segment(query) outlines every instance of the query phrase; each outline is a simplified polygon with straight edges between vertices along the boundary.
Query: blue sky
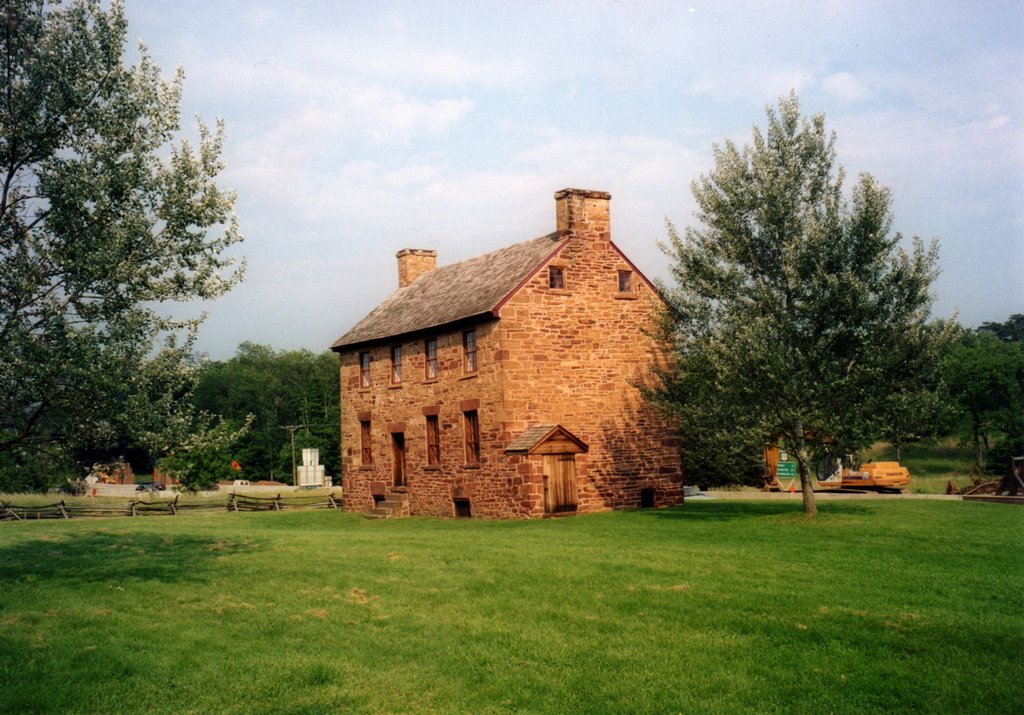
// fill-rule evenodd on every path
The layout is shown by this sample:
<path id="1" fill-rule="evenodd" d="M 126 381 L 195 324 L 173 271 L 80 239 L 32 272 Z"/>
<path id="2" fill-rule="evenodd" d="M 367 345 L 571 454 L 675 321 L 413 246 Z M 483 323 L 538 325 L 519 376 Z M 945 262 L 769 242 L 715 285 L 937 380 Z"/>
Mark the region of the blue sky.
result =
<path id="1" fill-rule="evenodd" d="M 805 114 L 824 112 L 849 180 L 867 170 L 894 191 L 895 231 L 940 240 L 941 275 L 934 285 L 936 317 L 956 316 L 968 327 L 1024 311 L 1024 2 L 1009 2 L 701 2 L 373 2 L 234 0 L 126 0 L 130 41 L 141 40 L 168 78 L 179 63 L 185 67 L 182 135 L 194 134 L 193 115 L 226 121 L 225 184 L 238 192 L 237 212 L 246 241 L 235 251 L 249 262 L 247 280 L 228 296 L 210 304 L 176 308 L 180 315 L 209 312 L 197 345 L 217 360 L 228 357 L 246 339 L 284 349 L 323 350 L 396 287 L 395 253 L 404 247 L 436 249 L 445 264 L 553 230 L 555 191 L 568 186 L 611 192 L 613 239 L 650 278 L 667 278 L 667 261 L 658 248 L 668 218 L 680 228 L 694 222 L 690 182 L 710 169 L 713 142 L 749 143 L 753 125 L 764 126 L 765 107 L 795 88 Z"/>

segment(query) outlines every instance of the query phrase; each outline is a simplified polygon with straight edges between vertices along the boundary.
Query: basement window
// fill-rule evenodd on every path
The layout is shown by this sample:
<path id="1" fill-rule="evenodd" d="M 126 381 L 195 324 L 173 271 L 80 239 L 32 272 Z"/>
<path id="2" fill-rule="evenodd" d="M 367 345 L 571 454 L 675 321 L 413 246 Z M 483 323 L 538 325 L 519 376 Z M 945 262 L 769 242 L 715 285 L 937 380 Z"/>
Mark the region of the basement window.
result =
<path id="1" fill-rule="evenodd" d="M 457 498 L 453 500 L 454 511 L 456 518 L 471 518 L 471 511 L 470 500 L 467 498 Z"/>
<path id="2" fill-rule="evenodd" d="M 645 509 L 655 508 L 655 488 L 642 488 L 640 491 L 640 508 Z"/>

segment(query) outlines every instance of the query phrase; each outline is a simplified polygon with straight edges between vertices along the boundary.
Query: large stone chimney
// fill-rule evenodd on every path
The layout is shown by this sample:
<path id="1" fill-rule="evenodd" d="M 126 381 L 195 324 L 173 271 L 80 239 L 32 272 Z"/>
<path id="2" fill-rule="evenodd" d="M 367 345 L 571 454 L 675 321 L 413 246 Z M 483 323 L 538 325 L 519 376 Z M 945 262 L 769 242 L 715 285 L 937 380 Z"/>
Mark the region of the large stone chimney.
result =
<path id="1" fill-rule="evenodd" d="M 580 237 L 586 240 L 610 241 L 610 194 L 606 192 L 567 188 L 555 193 L 556 207 L 556 228 L 559 238 L 572 237 Z"/>
<path id="2" fill-rule="evenodd" d="M 433 250 L 415 249 L 402 249 L 396 255 L 398 266 L 399 284 L 400 288 L 407 286 L 422 274 L 432 270 L 436 267 L 437 252 Z"/>

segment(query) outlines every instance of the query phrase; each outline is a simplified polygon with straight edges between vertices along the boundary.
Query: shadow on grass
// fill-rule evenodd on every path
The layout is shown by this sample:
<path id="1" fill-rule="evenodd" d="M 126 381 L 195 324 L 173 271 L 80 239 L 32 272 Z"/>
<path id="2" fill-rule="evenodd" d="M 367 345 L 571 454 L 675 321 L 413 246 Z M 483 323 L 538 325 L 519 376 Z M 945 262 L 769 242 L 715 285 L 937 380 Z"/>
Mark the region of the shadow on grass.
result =
<path id="1" fill-rule="evenodd" d="M 252 542 L 213 539 L 179 535 L 100 533 L 52 536 L 0 547 L 0 562 L 5 565 L 0 571 L 0 591 L 7 585 L 27 580 L 53 579 L 70 584 L 77 585 L 114 580 L 152 580 L 170 583 L 195 579 L 204 564 L 230 555 L 253 550 Z"/>
<path id="2" fill-rule="evenodd" d="M 723 501 L 701 499 L 692 501 L 681 507 L 662 509 L 641 510 L 638 513 L 644 516 L 660 519 L 695 521 L 719 521 L 784 516 L 800 516 L 804 513 L 802 503 L 798 501 Z M 865 515 L 871 510 L 863 504 L 831 501 L 827 503 L 818 503 L 819 513 L 823 515 Z"/>

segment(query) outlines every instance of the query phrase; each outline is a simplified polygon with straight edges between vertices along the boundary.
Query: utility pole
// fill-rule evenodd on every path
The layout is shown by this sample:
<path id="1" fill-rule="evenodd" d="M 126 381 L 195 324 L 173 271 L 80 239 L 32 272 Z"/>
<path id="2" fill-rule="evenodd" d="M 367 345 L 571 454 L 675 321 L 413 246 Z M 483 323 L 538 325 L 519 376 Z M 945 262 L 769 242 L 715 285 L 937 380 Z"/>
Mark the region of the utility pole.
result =
<path id="1" fill-rule="evenodd" d="M 287 425 L 280 428 L 289 431 L 290 435 L 291 445 L 292 471 L 293 485 L 295 487 L 297 480 L 295 449 L 294 436 L 296 431 L 306 427 L 306 425 Z"/>

